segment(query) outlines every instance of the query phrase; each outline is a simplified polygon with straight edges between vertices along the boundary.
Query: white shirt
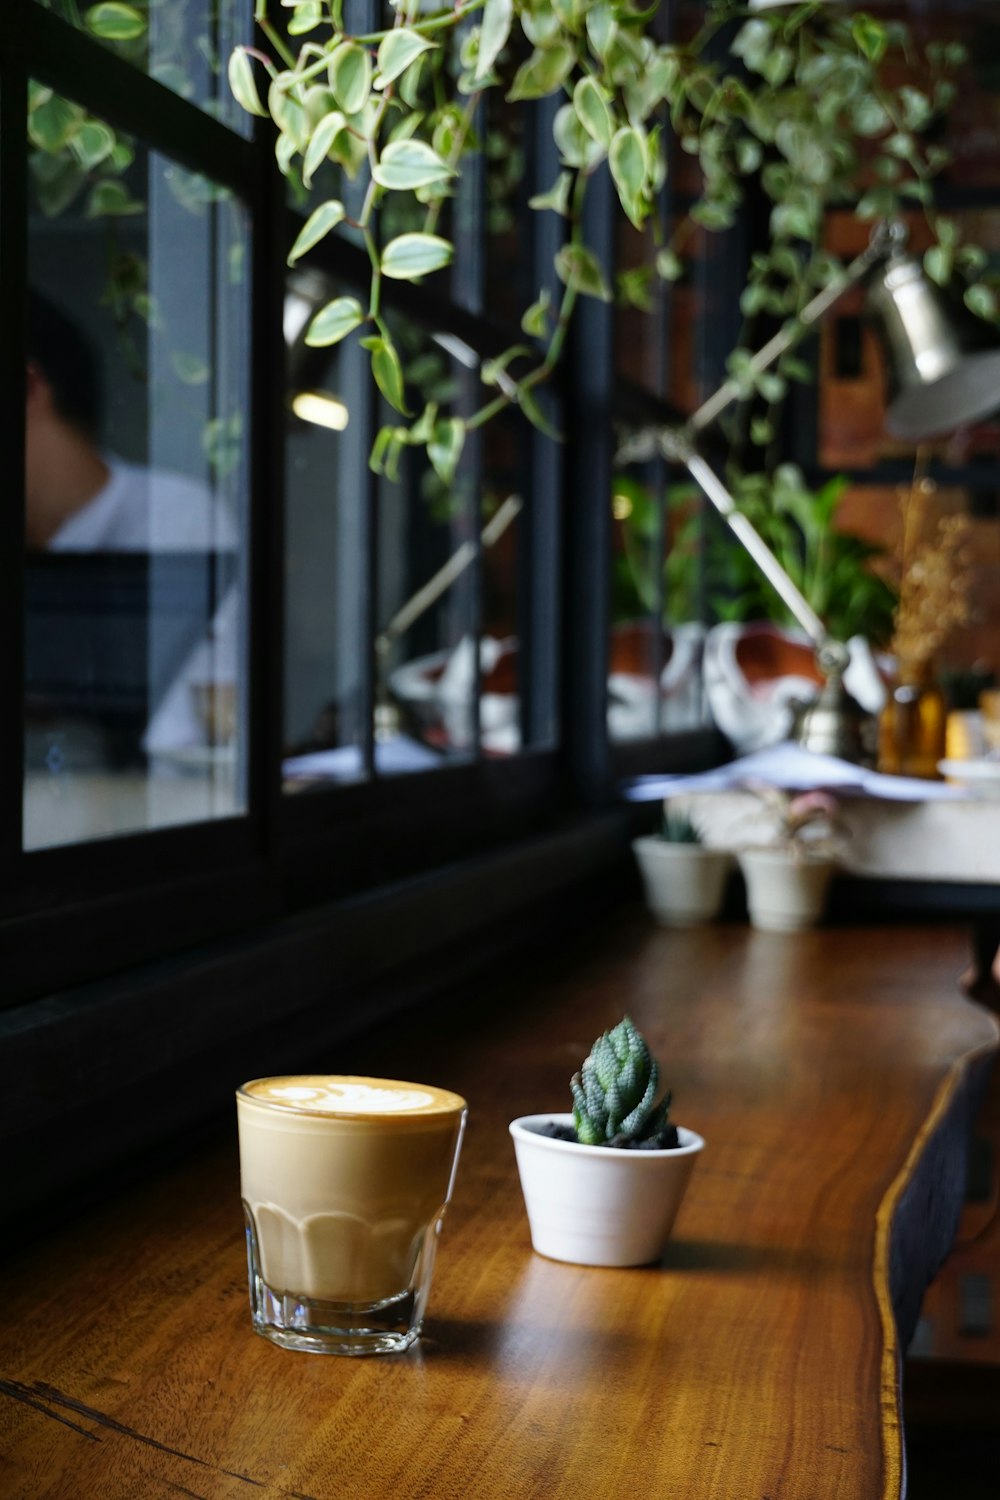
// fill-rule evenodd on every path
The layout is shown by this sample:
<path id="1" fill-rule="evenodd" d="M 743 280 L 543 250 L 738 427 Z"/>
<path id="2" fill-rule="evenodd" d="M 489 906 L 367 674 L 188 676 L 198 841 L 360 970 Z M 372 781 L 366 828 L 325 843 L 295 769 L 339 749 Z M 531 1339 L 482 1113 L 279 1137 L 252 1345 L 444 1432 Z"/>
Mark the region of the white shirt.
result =
<path id="1" fill-rule="evenodd" d="M 110 474 L 106 485 L 89 503 L 68 519 L 49 542 L 50 550 L 69 552 L 93 551 L 156 552 L 180 551 L 231 552 L 239 546 L 238 530 L 222 502 L 203 484 L 175 473 L 155 471 L 105 455 Z M 144 734 L 143 744 L 148 754 L 203 744 L 207 735 L 191 689 L 204 684 L 235 684 L 237 673 L 240 609 L 236 586 L 230 588 L 207 628 L 205 637 L 194 649 L 159 704 Z"/>

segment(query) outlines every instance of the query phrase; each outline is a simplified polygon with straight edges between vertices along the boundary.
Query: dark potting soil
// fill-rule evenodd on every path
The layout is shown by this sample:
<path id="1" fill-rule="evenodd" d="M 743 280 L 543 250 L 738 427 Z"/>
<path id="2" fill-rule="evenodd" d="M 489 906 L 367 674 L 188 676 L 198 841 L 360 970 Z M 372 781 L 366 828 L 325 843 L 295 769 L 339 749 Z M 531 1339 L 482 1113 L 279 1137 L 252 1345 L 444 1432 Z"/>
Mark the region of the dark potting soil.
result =
<path id="1" fill-rule="evenodd" d="M 669 1124 L 647 1140 L 625 1139 L 618 1136 L 602 1144 L 614 1149 L 631 1150 L 668 1150 L 677 1149 L 680 1144 L 676 1126 Z M 536 1133 L 554 1139 L 579 1144 L 575 1127 L 548 1122 L 536 1128 Z"/>

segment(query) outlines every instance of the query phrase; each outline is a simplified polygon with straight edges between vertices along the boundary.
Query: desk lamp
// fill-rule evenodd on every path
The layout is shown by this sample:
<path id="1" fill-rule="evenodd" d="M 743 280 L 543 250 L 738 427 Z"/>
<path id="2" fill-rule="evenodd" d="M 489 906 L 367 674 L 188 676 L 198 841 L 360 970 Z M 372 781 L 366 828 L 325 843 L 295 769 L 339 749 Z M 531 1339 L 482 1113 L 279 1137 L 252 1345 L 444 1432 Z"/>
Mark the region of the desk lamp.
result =
<path id="1" fill-rule="evenodd" d="M 905 252 L 906 230 L 899 222 L 882 222 L 874 228 L 867 247 L 748 361 L 750 373 L 759 375 L 804 337 L 854 286 L 866 285 L 868 311 L 880 327 L 887 352 L 889 397 L 885 426 L 891 434 L 914 442 L 981 418 L 1000 404 L 1000 350 L 989 328 L 928 281 L 919 260 Z M 859 763 L 872 758 L 872 721 L 846 691 L 842 678 L 850 657 L 846 644 L 834 639 L 777 558 L 737 506 L 733 496 L 698 448 L 698 437 L 744 394 L 744 383 L 729 378 L 683 425 L 637 434 L 625 442 L 617 455 L 622 462 L 645 460 L 658 454 L 673 463 L 682 464 L 749 554 L 812 642 L 823 684 L 815 700 L 800 712 L 792 736 L 804 747 Z"/>

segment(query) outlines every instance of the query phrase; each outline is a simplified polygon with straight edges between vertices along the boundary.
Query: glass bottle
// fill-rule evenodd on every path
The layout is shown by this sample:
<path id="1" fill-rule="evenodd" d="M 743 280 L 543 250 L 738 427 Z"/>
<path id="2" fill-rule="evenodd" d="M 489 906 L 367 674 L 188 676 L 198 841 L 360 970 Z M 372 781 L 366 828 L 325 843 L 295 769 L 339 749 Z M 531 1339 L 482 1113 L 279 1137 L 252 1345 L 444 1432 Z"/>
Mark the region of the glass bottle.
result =
<path id="1" fill-rule="evenodd" d="M 890 693 L 881 715 L 879 729 L 879 770 L 885 773 L 913 776 L 928 779 L 940 779 L 938 763 L 945 755 L 947 708 L 945 697 L 935 680 L 929 663 L 921 663 L 917 667 L 904 670 Z"/>

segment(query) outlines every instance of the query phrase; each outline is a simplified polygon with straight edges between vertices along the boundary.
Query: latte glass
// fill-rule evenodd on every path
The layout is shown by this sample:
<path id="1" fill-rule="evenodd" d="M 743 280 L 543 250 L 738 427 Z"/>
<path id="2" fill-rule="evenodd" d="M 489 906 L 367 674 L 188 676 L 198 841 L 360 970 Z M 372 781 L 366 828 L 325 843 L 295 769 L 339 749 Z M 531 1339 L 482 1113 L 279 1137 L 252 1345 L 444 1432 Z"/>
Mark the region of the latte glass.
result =
<path id="1" fill-rule="evenodd" d="M 242 1085 L 237 1092 L 242 1194 L 245 1213 L 252 1325 L 257 1332 L 288 1349 L 346 1355 L 401 1352 L 417 1341 L 423 1322 L 444 1209 L 451 1196 L 467 1111 L 461 1096 L 430 1085 L 342 1074 L 262 1078 Z"/>

